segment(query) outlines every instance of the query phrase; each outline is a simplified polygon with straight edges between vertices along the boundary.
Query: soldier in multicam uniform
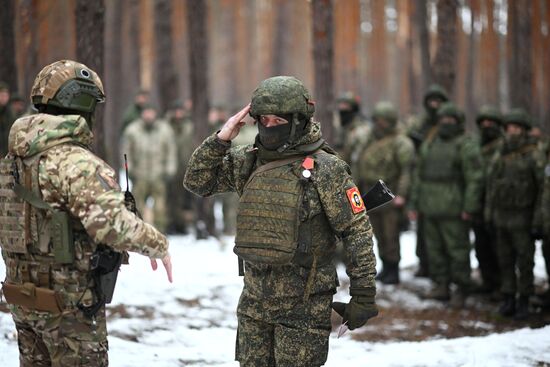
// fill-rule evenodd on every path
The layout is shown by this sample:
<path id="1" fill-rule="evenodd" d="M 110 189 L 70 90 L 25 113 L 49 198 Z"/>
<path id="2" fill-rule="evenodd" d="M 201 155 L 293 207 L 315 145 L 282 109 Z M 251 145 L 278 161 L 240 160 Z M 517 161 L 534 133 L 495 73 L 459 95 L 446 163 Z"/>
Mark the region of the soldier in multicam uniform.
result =
<path id="1" fill-rule="evenodd" d="M 94 317 L 89 319 L 82 310 L 97 300 L 96 288 L 100 286 L 90 279 L 91 257 L 99 248 L 107 246 L 116 251 L 134 251 L 150 257 L 152 266 L 156 269 L 156 259 L 162 259 L 171 282 L 171 267 L 167 238 L 127 209 L 113 169 L 88 150 L 92 140 L 91 125 L 96 104 L 105 100 L 102 84 L 96 73 L 84 65 L 73 61 L 62 60 L 45 67 L 38 75 L 32 88 L 31 100 L 40 113 L 18 119 L 11 129 L 9 140 L 9 154 L 0 163 L 0 243 L 6 267 L 6 279 L 3 285 L 3 293 L 14 319 L 18 335 L 21 366 L 108 366 L 105 306 L 100 302 Z"/>
<path id="2" fill-rule="evenodd" d="M 425 141 L 431 141 L 437 134 L 437 112 L 442 103 L 448 101 L 448 97 L 444 89 L 436 84 L 432 84 L 424 96 L 423 105 L 426 112 L 407 130 L 407 135 L 413 142 L 417 153 L 419 152 L 421 144 Z M 417 225 L 417 235 L 416 254 L 419 259 L 419 268 L 415 276 L 426 277 L 430 275 L 429 258 L 425 241 L 424 221 L 423 217 L 420 213 L 416 221 Z"/>
<path id="3" fill-rule="evenodd" d="M 279 76 L 264 80 L 253 93 L 251 104 L 229 119 L 219 132 L 208 137 L 193 154 L 183 183 L 188 189 L 202 196 L 208 196 L 222 192 L 235 191 L 240 195 L 235 251 L 244 264 L 244 287 L 237 310 L 238 320 L 236 359 L 244 366 L 321 366 L 326 362 L 331 324 L 331 303 L 338 281 L 333 262 L 336 238 L 341 237 L 346 254 L 347 271 L 351 281 L 351 301 L 345 307 L 344 318 L 351 330 L 360 327 L 378 313 L 375 303 L 375 259 L 372 248 L 372 231 L 360 194 L 351 177 L 348 167 L 321 138 L 320 124 L 312 120 L 314 105 L 306 88 L 294 77 Z M 254 145 L 232 147 L 231 141 L 237 136 L 244 123 L 243 119 L 249 111 L 257 123 L 259 132 Z"/>
<path id="4" fill-rule="evenodd" d="M 412 141 L 406 136 L 398 132 L 397 127 L 398 118 L 396 108 L 389 102 L 379 102 L 374 109 L 372 118 L 373 122 L 372 132 L 367 141 L 359 150 L 358 167 L 359 186 L 363 190 L 370 188 L 381 178 L 396 195 L 392 204 L 375 211 L 369 215 L 371 220 L 378 245 L 380 257 L 383 263 L 382 271 L 377 275 L 377 279 L 387 284 L 399 284 L 400 242 L 399 244 L 400 225 L 403 215 L 403 211 L 409 191 L 412 165 L 414 154 L 414 147 Z"/>
<path id="5" fill-rule="evenodd" d="M 143 108 L 140 118 L 132 122 L 124 132 L 122 139 L 122 151 L 128 155 L 128 160 L 131 168 L 130 172 L 134 187 L 134 193 L 139 208 L 144 207 L 149 196 L 154 199 L 153 213 L 155 226 L 161 231 L 165 231 L 167 224 L 166 193 L 167 185 L 176 172 L 177 168 L 177 161 L 176 146 L 173 130 L 167 122 L 157 118 L 155 107 L 146 104 Z"/>
<path id="6" fill-rule="evenodd" d="M 471 290 L 470 267 L 470 252 L 469 229 L 472 216 L 481 211 L 480 199 L 483 176 L 478 143 L 464 133 L 464 115 L 454 104 L 447 102 L 438 109 L 438 125 L 437 136 L 431 141 L 424 142 L 420 149 L 411 196 L 410 207 L 422 214 L 425 221 L 425 232 L 431 275 L 436 284 L 428 296 L 440 300 L 450 299 L 449 288 L 451 281 L 457 285 L 457 291 L 452 295 L 451 306 L 458 308 L 462 307 L 468 294 Z M 416 211 L 411 211 L 412 220 L 416 215 Z"/>
<path id="7" fill-rule="evenodd" d="M 472 222 L 472 226 L 475 236 L 475 249 L 482 281 L 482 285 L 475 290 L 481 293 L 499 292 L 500 287 L 500 269 L 498 265 L 496 242 L 496 235 L 491 223 L 484 222 L 483 213 L 474 216 Z M 503 142 L 502 123 L 502 118 L 500 113 L 496 108 L 486 105 L 481 108 L 476 118 L 476 123 L 479 130 L 479 143 L 484 175 L 485 179 L 489 164 L 496 151 L 500 148 Z M 484 207 L 485 195 L 485 183 L 482 188 L 482 204 Z"/>
<path id="8" fill-rule="evenodd" d="M 496 231 L 497 251 L 501 273 L 501 291 L 504 297 L 499 312 L 504 316 L 513 316 L 517 319 L 526 319 L 529 314 L 529 298 L 534 292 L 534 277 L 533 273 L 535 245 L 533 235 L 541 232 L 540 200 L 542 194 L 543 174 L 544 168 L 539 157 L 540 150 L 529 139 L 527 133 L 531 125 L 530 117 L 523 109 L 513 109 L 504 117 L 505 141 L 493 158 L 488 169 L 485 219 L 494 225 Z M 520 294 L 516 303 L 516 293 Z"/>

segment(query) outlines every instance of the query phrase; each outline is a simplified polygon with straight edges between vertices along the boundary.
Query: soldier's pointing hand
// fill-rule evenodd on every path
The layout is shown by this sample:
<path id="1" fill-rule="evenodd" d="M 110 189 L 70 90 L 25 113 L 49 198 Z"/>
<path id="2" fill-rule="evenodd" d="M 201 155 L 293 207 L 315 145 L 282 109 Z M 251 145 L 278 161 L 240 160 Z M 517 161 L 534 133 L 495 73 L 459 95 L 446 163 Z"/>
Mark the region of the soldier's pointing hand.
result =
<path id="1" fill-rule="evenodd" d="M 234 139 L 239 133 L 241 128 L 245 125 L 245 121 L 242 120 L 246 117 L 250 110 L 250 103 L 240 111 L 228 119 L 217 135 L 218 138 L 224 141 L 230 141 Z"/>

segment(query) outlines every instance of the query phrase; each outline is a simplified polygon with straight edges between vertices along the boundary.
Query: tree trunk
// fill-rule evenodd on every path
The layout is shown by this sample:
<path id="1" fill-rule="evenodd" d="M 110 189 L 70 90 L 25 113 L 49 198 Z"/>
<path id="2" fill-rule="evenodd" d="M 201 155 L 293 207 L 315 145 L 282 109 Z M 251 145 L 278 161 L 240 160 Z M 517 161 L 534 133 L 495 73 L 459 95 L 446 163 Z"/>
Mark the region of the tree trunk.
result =
<path id="1" fill-rule="evenodd" d="M 516 0 L 508 2 L 508 33 L 509 85 L 511 107 L 521 107 L 532 113 L 532 67 L 531 44 L 531 26 L 532 4 L 531 0 Z"/>
<path id="2" fill-rule="evenodd" d="M 190 60 L 189 65 L 190 73 L 189 77 L 190 81 L 192 101 L 192 120 L 194 124 L 195 138 L 195 145 L 197 146 L 201 144 L 205 137 L 211 133 L 208 123 L 209 99 L 208 70 L 208 39 L 206 23 L 207 23 L 207 7 L 205 1 L 201 1 L 187 0 L 187 11 L 189 52 Z M 215 235 L 216 233 L 213 209 L 213 201 L 208 198 L 198 201 L 197 210 L 197 219 L 204 224 L 208 233 Z"/>
<path id="3" fill-rule="evenodd" d="M 313 53 L 315 76 L 315 89 L 314 98 L 317 102 L 315 115 L 322 125 L 323 135 L 330 145 L 333 139 L 333 97 L 333 5 L 331 0 L 312 0 L 312 13 L 313 19 L 312 23 L 313 29 Z"/>
<path id="4" fill-rule="evenodd" d="M 157 76 L 156 81 L 158 86 L 159 98 L 159 106 L 161 114 L 165 113 L 173 102 L 179 97 L 178 78 L 175 68 L 172 50 L 173 49 L 172 28 L 171 20 L 172 6 L 171 0 L 155 0 L 155 13 L 154 17 L 155 21 L 156 65 L 156 70 Z"/>
<path id="5" fill-rule="evenodd" d="M 103 74 L 104 58 L 104 36 L 105 14 L 105 6 L 103 0 L 88 1 L 89 0 L 77 0 L 75 12 L 77 26 L 77 42 L 76 49 L 77 61 L 82 62 L 92 69 L 97 72 L 101 79 L 105 76 Z M 109 161 L 106 156 L 106 150 L 103 121 L 104 110 L 102 105 L 98 105 L 95 116 L 95 120 L 93 128 L 94 136 L 94 150 L 97 155 L 106 160 Z"/>
<path id="6" fill-rule="evenodd" d="M 5 0 L 0 11 L 0 50 L 2 50 L 2 60 L 0 63 L 0 81 L 7 83 L 11 92 L 18 91 L 17 78 L 17 71 L 15 47 L 15 33 L 14 29 L 15 7 L 14 0 Z"/>
<path id="7" fill-rule="evenodd" d="M 438 17 L 437 26 L 437 48 L 434 60 L 432 66 L 434 81 L 442 86 L 448 93 L 450 97 L 454 96 L 454 86 L 456 74 L 456 53 L 457 43 L 456 39 L 457 17 L 457 9 L 458 5 L 457 0 L 439 0 L 437 4 L 437 13 Z"/>
<path id="8" fill-rule="evenodd" d="M 289 31 L 291 23 L 292 11 L 292 5 L 291 0 L 275 0 L 275 5 L 274 9 L 275 17 L 275 24 L 273 48 L 272 55 L 273 53 L 273 75 L 282 75 L 288 73 L 288 64 L 292 61 L 287 58 L 291 54 L 290 45 L 292 35 Z"/>
<path id="9" fill-rule="evenodd" d="M 421 75 L 420 77 L 421 81 L 420 86 L 423 90 L 420 94 L 424 93 L 432 82 L 432 71 L 430 63 L 430 40 L 428 28 L 428 24 L 427 5 L 426 0 L 419 0 L 414 3 L 414 21 L 416 29 L 420 54 Z M 420 102 L 423 98 L 419 98 Z"/>

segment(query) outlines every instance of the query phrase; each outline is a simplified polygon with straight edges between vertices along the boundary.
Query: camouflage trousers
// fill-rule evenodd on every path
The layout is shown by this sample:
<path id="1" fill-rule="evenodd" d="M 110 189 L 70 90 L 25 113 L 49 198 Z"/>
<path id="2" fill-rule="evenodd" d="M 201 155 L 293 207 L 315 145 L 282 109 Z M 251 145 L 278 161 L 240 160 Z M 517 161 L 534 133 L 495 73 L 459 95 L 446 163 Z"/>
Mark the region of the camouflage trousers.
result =
<path id="1" fill-rule="evenodd" d="M 238 326 L 236 348 L 236 360 L 240 362 L 240 367 L 315 367 L 325 365 L 328 353 L 329 336 L 331 329 L 331 303 L 334 292 L 311 295 L 308 301 L 304 302 L 302 297 L 293 297 L 268 299 L 264 298 L 258 299 L 246 294 L 246 289 L 241 296 L 238 308 Z"/>
<path id="2" fill-rule="evenodd" d="M 496 250 L 496 238 L 494 230 L 488 230 L 486 223 L 478 220 L 471 225 L 475 235 L 475 247 L 476 257 L 479 264 L 479 268 L 483 282 L 483 285 L 492 290 L 498 290 L 500 287 L 501 277 Z"/>
<path id="3" fill-rule="evenodd" d="M 424 221 L 425 237 L 429 259 L 430 269 L 430 277 L 438 284 L 448 284 L 452 282 L 456 284 L 463 289 L 467 290 L 471 287 L 470 246 L 468 226 L 465 222 L 459 219 L 443 219 L 431 217 L 424 217 Z"/>
<path id="4" fill-rule="evenodd" d="M 86 317 L 78 310 L 68 311 L 58 315 L 42 312 L 26 311 L 17 306 L 12 306 L 12 314 L 18 334 L 18 343 L 20 355 L 20 367 L 73 367 L 77 366 L 94 367 L 108 366 L 108 347 L 106 325 L 104 310 L 100 310 L 94 322 Z"/>
<path id="5" fill-rule="evenodd" d="M 385 262 L 394 264 L 398 264 L 400 260 L 400 242 L 399 238 L 400 232 L 400 224 L 402 212 L 401 209 L 393 207 L 388 207 L 384 208 L 381 208 L 368 215 L 371 222 L 377 241 L 380 257 Z"/>
<path id="6" fill-rule="evenodd" d="M 531 236 L 528 228 L 516 228 L 512 229 L 505 227 L 497 227 L 496 231 L 497 235 L 497 251 L 501 273 L 501 293 L 508 295 L 515 295 L 517 291 L 521 295 L 532 295 L 534 292 L 534 276 L 533 272 L 534 264 L 535 243 Z M 519 274 L 516 277 L 516 268 Z"/>
<path id="7" fill-rule="evenodd" d="M 166 231 L 167 221 L 166 196 L 166 185 L 163 180 L 155 181 L 140 181 L 136 180 L 133 190 L 138 208 L 143 213 L 146 203 L 147 198 L 150 197 L 154 199 L 153 214 L 153 219 L 155 227 L 162 232 Z"/>

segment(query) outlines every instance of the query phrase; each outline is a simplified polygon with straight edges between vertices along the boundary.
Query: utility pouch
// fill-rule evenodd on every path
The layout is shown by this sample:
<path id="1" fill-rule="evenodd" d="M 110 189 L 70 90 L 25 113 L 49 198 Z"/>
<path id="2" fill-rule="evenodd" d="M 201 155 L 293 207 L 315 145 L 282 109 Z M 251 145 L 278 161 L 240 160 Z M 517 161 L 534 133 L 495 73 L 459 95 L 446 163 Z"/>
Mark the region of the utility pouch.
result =
<path id="1" fill-rule="evenodd" d="M 61 313 L 64 308 L 62 300 L 59 294 L 52 289 L 36 287 L 33 283 L 25 283 L 21 285 L 11 284 L 4 282 L 2 284 L 2 290 L 7 303 L 20 306 L 31 310 L 44 311 L 55 313 Z"/>
<path id="2" fill-rule="evenodd" d="M 51 221 L 51 239 L 56 262 L 62 264 L 69 264 L 73 263 L 75 255 L 74 251 L 72 227 L 70 224 L 70 218 L 67 212 L 53 211 Z"/>

